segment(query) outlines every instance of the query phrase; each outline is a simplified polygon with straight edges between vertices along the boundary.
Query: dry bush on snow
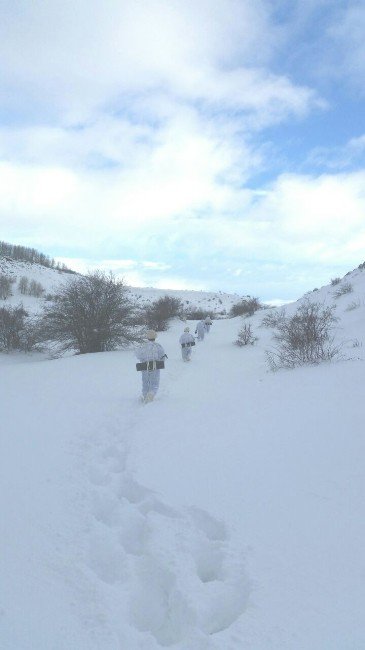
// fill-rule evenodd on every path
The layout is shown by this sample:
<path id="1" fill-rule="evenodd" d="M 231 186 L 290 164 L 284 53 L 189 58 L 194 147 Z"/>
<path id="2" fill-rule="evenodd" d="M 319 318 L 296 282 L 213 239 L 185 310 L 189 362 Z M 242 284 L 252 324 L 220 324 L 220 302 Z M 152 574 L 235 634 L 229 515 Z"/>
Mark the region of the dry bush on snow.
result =
<path id="1" fill-rule="evenodd" d="M 164 331 L 168 329 L 168 323 L 170 319 L 180 316 L 182 312 L 182 303 L 180 299 L 167 295 L 150 304 L 145 311 L 145 323 L 148 328 L 158 331 Z"/>
<path id="2" fill-rule="evenodd" d="M 268 328 L 275 328 L 286 319 L 286 312 L 284 308 L 282 308 L 277 310 L 269 312 L 263 319 L 260 326 Z"/>
<path id="3" fill-rule="evenodd" d="M 254 345 L 258 338 L 253 335 L 251 324 L 246 324 L 239 330 L 237 339 L 234 344 L 240 347 L 250 345 Z"/>
<path id="4" fill-rule="evenodd" d="M 356 309 L 360 307 L 360 300 L 354 300 L 347 306 L 345 311 L 351 311 Z"/>
<path id="5" fill-rule="evenodd" d="M 263 308 L 263 306 L 259 299 L 255 297 L 244 299 L 237 303 L 233 304 L 230 310 L 229 315 L 230 317 L 245 316 L 252 316 L 257 311 Z"/>
<path id="6" fill-rule="evenodd" d="M 43 333 L 43 340 L 52 342 L 60 353 L 69 350 L 74 350 L 81 354 L 98 352 L 127 347 L 130 343 L 140 340 L 141 336 L 136 323 L 134 306 L 129 297 L 129 291 L 121 281 L 117 281 L 112 274 L 108 275 L 99 271 L 83 276 L 77 276 L 60 289 L 59 294 L 55 296 L 53 302 L 44 306 L 41 322 Z"/>
<path id="7" fill-rule="evenodd" d="M 208 317 L 212 318 L 213 320 L 215 314 L 210 311 L 205 310 L 194 307 L 190 307 L 192 308 L 185 308 L 182 315 L 184 319 L 189 320 L 203 320 Z"/>
<path id="8" fill-rule="evenodd" d="M 339 355 L 340 347 L 334 343 L 333 330 L 338 319 L 334 316 L 334 307 L 327 307 L 319 303 L 312 303 L 307 299 L 297 310 L 293 316 L 285 318 L 276 328 L 274 339 L 278 346 L 267 353 L 267 359 L 270 369 L 274 371 L 280 368 L 290 368 L 306 364 L 317 364 L 323 361 L 328 361 Z"/>
<path id="9" fill-rule="evenodd" d="M 339 277 L 335 277 L 337 278 L 332 278 L 331 281 L 331 286 L 335 286 L 339 284 L 340 284 L 341 280 L 341 278 Z"/>
<path id="10" fill-rule="evenodd" d="M 353 288 L 352 284 L 348 282 L 344 282 L 333 294 L 335 298 L 339 298 L 343 295 L 353 292 Z"/>

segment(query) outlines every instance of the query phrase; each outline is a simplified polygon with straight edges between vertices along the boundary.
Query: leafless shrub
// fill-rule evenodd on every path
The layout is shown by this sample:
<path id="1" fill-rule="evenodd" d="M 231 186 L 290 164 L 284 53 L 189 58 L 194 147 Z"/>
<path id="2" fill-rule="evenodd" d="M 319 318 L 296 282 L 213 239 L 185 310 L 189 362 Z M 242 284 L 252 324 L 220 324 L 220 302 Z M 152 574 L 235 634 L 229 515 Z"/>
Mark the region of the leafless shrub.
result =
<path id="1" fill-rule="evenodd" d="M 341 278 L 340 277 L 336 277 L 331 279 L 331 286 L 335 286 L 339 284 L 341 282 Z"/>
<path id="2" fill-rule="evenodd" d="M 281 324 L 285 320 L 286 316 L 286 312 L 284 308 L 269 312 L 263 319 L 260 326 L 268 328 L 275 328 Z"/>
<path id="3" fill-rule="evenodd" d="M 105 351 L 114 349 L 118 347 L 127 347 L 130 343 L 140 339 L 140 333 L 135 321 L 135 309 L 129 297 L 129 291 L 121 281 L 117 281 L 112 274 L 108 275 L 99 271 L 83 276 L 78 276 L 72 279 L 67 285 L 63 286 L 53 302 L 45 305 L 41 319 L 42 337 L 44 341 L 53 342 L 56 350 L 60 353 L 69 350 L 74 350 L 81 354 Z"/>
<path id="4" fill-rule="evenodd" d="M 145 323 L 148 328 L 158 331 L 164 331 L 168 329 L 168 324 L 170 319 L 177 317 L 182 313 L 182 303 L 180 299 L 167 295 L 155 301 L 145 309 Z"/>
<path id="5" fill-rule="evenodd" d="M 0 350 L 9 352 L 9 351 L 21 349 L 21 339 L 22 331 L 24 328 L 24 321 L 27 313 L 21 305 L 14 307 L 4 307 L 0 308 Z"/>
<path id="6" fill-rule="evenodd" d="M 343 295 L 353 292 L 353 288 L 352 284 L 348 282 L 344 282 L 333 294 L 335 298 L 339 298 Z"/>
<path id="7" fill-rule="evenodd" d="M 182 314 L 185 319 L 188 320 L 203 320 L 209 316 L 212 318 L 215 315 L 210 311 L 205 310 L 198 308 L 192 307 L 184 310 L 183 314 Z"/>
<path id="8" fill-rule="evenodd" d="M 258 338 L 253 335 L 251 324 L 246 324 L 239 330 L 237 339 L 234 344 L 240 347 L 250 345 L 254 345 Z"/>
<path id="9" fill-rule="evenodd" d="M 345 311 L 351 311 L 356 309 L 360 307 L 360 300 L 354 300 L 347 306 Z"/>
<path id="10" fill-rule="evenodd" d="M 257 311 L 263 308 L 263 306 L 259 299 L 255 297 L 251 297 L 241 300 L 240 302 L 233 304 L 231 308 L 229 313 L 230 317 L 243 316 L 252 316 Z"/>
<path id="11" fill-rule="evenodd" d="M 306 364 L 317 364 L 323 361 L 328 361 L 339 355 L 340 347 L 335 345 L 332 333 L 337 319 L 334 315 L 334 307 L 327 307 L 319 303 L 312 303 L 307 299 L 297 310 L 293 316 L 285 318 L 277 327 L 273 338 L 277 343 L 277 347 L 271 351 L 267 351 L 267 359 L 270 369 L 275 371 L 281 368 L 290 368 Z"/>
<path id="12" fill-rule="evenodd" d="M 362 341 L 361 343 L 358 339 L 354 339 L 351 343 L 352 343 L 351 347 L 355 348 L 362 347 Z"/>

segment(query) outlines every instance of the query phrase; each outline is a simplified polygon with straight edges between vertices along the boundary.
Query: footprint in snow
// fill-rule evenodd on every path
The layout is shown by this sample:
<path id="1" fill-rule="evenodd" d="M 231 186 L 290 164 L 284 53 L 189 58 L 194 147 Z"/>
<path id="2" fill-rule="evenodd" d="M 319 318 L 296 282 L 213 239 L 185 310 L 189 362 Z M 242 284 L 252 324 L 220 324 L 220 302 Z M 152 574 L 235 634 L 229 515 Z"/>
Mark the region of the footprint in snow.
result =
<path id="1" fill-rule="evenodd" d="M 156 647 L 169 647 L 179 643 L 186 643 L 186 648 L 210 648 L 213 636 L 225 630 L 230 630 L 246 609 L 250 590 L 241 559 L 230 549 L 229 540 L 224 524 L 199 508 L 174 508 L 167 504 L 151 490 L 141 485 L 125 470 L 126 453 L 117 445 L 112 445 L 102 452 L 102 460 L 91 470 L 89 478 L 92 484 L 92 517 L 87 564 L 101 584 L 113 586 L 116 602 L 120 603 L 120 611 L 116 607 L 114 624 L 116 628 L 120 625 L 120 618 L 136 633 L 141 635 L 141 648 L 145 640 L 153 638 Z"/>

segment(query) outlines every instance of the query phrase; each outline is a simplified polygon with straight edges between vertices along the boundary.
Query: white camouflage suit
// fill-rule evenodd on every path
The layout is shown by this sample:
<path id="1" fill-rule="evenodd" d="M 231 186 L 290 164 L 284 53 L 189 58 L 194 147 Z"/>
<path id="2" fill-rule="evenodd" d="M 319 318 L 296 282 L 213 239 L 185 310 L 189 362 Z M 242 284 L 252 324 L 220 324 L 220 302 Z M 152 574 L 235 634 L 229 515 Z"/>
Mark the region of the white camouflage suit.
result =
<path id="1" fill-rule="evenodd" d="M 163 348 L 160 344 L 153 341 L 146 341 L 143 345 L 136 349 L 135 354 L 138 359 L 142 362 L 162 360 L 165 356 L 165 352 Z M 158 391 L 160 378 L 160 369 L 156 369 L 150 371 L 146 370 L 142 371 L 142 394 L 144 399 L 149 394 L 155 395 Z"/>
<path id="2" fill-rule="evenodd" d="M 191 343 L 195 342 L 194 336 L 188 332 L 184 332 L 181 336 L 179 340 L 181 346 L 184 344 Z M 182 357 L 183 361 L 189 361 L 191 356 L 192 349 L 190 345 L 185 347 L 181 347 Z"/>
<path id="3" fill-rule="evenodd" d="M 199 321 L 196 327 L 195 333 L 197 333 L 197 337 L 199 341 L 205 340 L 204 339 L 205 331 L 205 322 L 203 321 Z"/>
<path id="4" fill-rule="evenodd" d="M 207 333 L 209 333 L 212 323 L 212 321 L 208 316 L 205 320 L 205 329 Z"/>

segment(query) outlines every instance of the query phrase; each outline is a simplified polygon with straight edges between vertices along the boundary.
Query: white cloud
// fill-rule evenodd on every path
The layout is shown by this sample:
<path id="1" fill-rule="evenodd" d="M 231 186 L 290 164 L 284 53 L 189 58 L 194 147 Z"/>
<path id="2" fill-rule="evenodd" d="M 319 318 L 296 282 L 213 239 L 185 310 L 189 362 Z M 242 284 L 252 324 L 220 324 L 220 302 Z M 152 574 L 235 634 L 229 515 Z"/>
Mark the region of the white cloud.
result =
<path id="1" fill-rule="evenodd" d="M 287 79 L 264 72 L 263 68 L 269 60 L 279 36 L 269 19 L 266 3 L 259 0 L 254 5 L 247 0 L 216 0 L 214 6 L 207 0 L 172 0 L 168 3 L 157 0 L 123 1 L 81 0 L 77 3 L 53 1 L 45 3 L 39 0 L 29 3 L 24 0 L 14 8 L 13 3 L 3 6 L 0 27 L 0 72 L 5 90 L 3 102 L 21 111 L 26 97 L 28 111 L 33 103 L 39 116 L 42 110 L 62 117 L 64 123 L 84 122 L 108 106 L 117 111 L 121 105 L 127 108 L 129 103 L 134 111 L 140 107 L 139 102 L 148 92 L 149 98 L 154 92 L 183 101 L 201 101 L 230 108 L 268 112 L 267 121 L 292 112 L 302 115 L 317 99 L 309 89 L 296 86 Z"/>
<path id="2" fill-rule="evenodd" d="M 344 145 L 335 147 L 317 147 L 311 152 L 308 158 L 308 163 L 313 166 L 336 170 L 342 170 L 363 162 L 365 151 L 365 134 L 351 139 Z"/>
<path id="3" fill-rule="evenodd" d="M 149 174 L 139 174 L 133 179 L 135 195 L 132 190 L 131 175 L 125 189 L 123 174 L 109 172 L 102 183 L 96 182 L 94 173 L 66 173 L 62 170 L 4 167 L 0 171 L 0 217 L 3 235 L 18 230 L 19 236 L 26 236 L 27 228 L 42 246 L 42 241 L 65 246 L 78 237 L 85 258 L 103 268 L 137 271 L 146 277 L 153 272 L 165 272 L 174 263 L 181 259 L 199 273 L 197 262 L 213 258 L 231 260 L 232 274 L 238 277 L 237 269 L 242 269 L 241 259 L 271 260 L 275 262 L 309 264 L 313 262 L 334 263 L 338 261 L 349 264 L 362 260 L 365 243 L 365 172 L 342 174 L 327 174 L 317 177 L 284 174 L 260 193 L 232 185 L 215 186 L 215 163 L 208 175 L 202 162 L 202 171 L 199 177 L 200 166 L 194 167 L 191 190 L 185 164 L 170 181 L 166 170 L 166 182 L 161 174 L 151 181 Z M 119 241 L 128 256 L 123 258 L 101 258 L 99 250 L 107 254 L 113 251 Z M 85 270 L 86 262 L 82 268 L 65 259 L 65 263 L 77 270 Z M 89 250 L 99 252 L 93 261 Z M 240 276 L 247 276 L 247 268 Z"/>
<path id="4" fill-rule="evenodd" d="M 35 1 L 3 2 L 0 26 L 0 78 L 3 90 L 0 99 L 4 117 L 12 116 L 0 130 L 0 218 L 2 237 L 49 250 L 73 247 L 78 260 L 65 262 L 81 271 L 96 266 L 126 274 L 129 282 L 143 286 L 149 278 L 181 288 L 193 285 L 185 269 L 181 268 L 182 281 L 170 267 L 181 258 L 188 269 L 218 286 L 223 264 L 237 283 L 248 279 L 253 259 L 258 263 L 309 264 L 314 258 L 330 264 L 340 259 L 347 264 L 362 252 L 364 230 L 361 217 L 364 213 L 363 174 L 285 175 L 252 191 L 248 184 L 256 172 L 265 170 L 270 145 L 259 141 L 261 130 L 289 119 L 300 119 L 327 105 L 312 89 L 294 81 L 270 64 L 286 39 L 283 26 L 274 26 L 271 2 L 243 0 L 123 0 Z M 343 22 L 326 31 L 327 42 L 356 44 L 354 51 L 343 56 L 343 71 L 362 66 L 363 47 L 355 21 L 362 22 L 361 6 L 352 4 Z M 330 6 L 329 0 L 309 1 L 306 8 L 296 2 L 297 20 L 303 26 L 318 6 Z M 364 142 L 358 137 L 347 148 L 359 153 Z"/>
<path id="5" fill-rule="evenodd" d="M 364 87 L 363 83 L 365 72 L 365 7 L 363 2 L 356 0 L 348 2 L 340 11 L 335 13 L 335 18 L 327 31 L 327 36 L 332 47 L 329 48 L 331 55 L 332 62 L 331 73 L 337 76 L 341 76 L 347 81 L 352 81 L 356 86 L 358 90 L 364 91 Z"/>

